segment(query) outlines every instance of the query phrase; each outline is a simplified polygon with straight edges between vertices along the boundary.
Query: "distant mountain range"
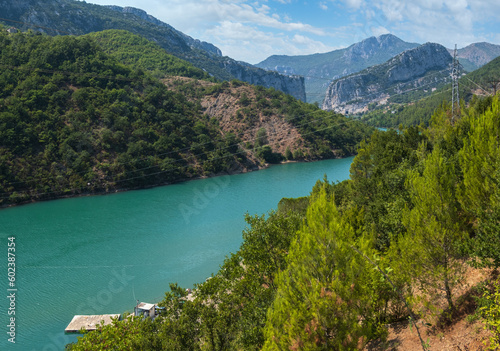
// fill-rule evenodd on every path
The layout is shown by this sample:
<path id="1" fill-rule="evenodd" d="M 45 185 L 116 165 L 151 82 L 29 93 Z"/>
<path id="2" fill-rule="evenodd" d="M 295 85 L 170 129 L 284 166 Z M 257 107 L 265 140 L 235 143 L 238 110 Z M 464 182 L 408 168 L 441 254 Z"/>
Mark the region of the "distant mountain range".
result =
<path id="1" fill-rule="evenodd" d="M 279 72 L 284 74 L 301 75 L 305 77 L 305 85 L 308 102 L 316 102 L 322 104 L 328 87 L 332 81 L 363 70 L 369 67 L 383 63 L 406 50 L 417 48 L 420 44 L 406 42 L 389 33 L 378 37 L 372 37 L 352 45 L 347 48 L 319 54 L 295 56 L 273 55 L 256 65 L 261 68 Z M 470 72 L 479 68 L 500 55 L 500 45 L 485 43 L 476 43 L 458 50 L 458 58 L 465 70 Z M 449 49 L 450 54 L 453 54 L 453 50 Z"/>
<path id="2" fill-rule="evenodd" d="M 380 127 L 393 127 L 397 128 L 400 124 L 404 127 L 423 124 L 428 125 L 431 117 L 436 109 L 442 106 L 443 102 L 451 103 L 451 84 L 448 83 L 430 94 L 419 99 L 414 96 L 408 96 L 404 95 L 394 96 L 387 104 L 374 106 L 368 113 L 364 113 L 361 118 L 365 122 L 372 125 Z M 490 96 L 496 93 L 500 90 L 500 56 L 499 56 L 478 69 L 464 75 L 459 79 L 459 98 L 467 103 L 476 96 L 481 97 Z M 400 97 L 399 101 L 393 101 Z"/>
<path id="3" fill-rule="evenodd" d="M 220 50 L 211 44 L 194 39 L 178 31 L 171 26 L 136 8 L 113 6 L 100 6 L 72 0 L 0 0 L 0 9 L 1 17 L 10 21 L 0 21 L 9 26 L 13 25 L 22 30 L 32 29 L 38 31 L 45 32 L 50 35 L 63 35 L 67 34 L 78 35 L 109 29 L 123 29 L 142 36 L 158 44 L 169 53 L 191 63 L 195 66 L 203 69 L 220 80 L 227 80 L 238 79 L 249 83 L 266 87 L 272 87 L 305 101 L 304 78 L 281 75 L 276 72 L 269 72 L 245 63 L 223 56 Z"/>
<path id="4" fill-rule="evenodd" d="M 460 62 L 466 70 L 470 72 L 475 70 L 479 68 L 488 63 L 500 55 L 500 45 L 497 45 L 484 42 L 472 44 L 464 48 L 457 50 L 458 57 Z M 449 50 L 452 55 L 454 50 Z"/>
<path id="5" fill-rule="evenodd" d="M 370 104 L 385 104 L 391 97 L 420 88 L 425 88 L 429 92 L 449 82 L 449 68 L 453 59 L 446 48 L 438 44 L 428 43 L 415 48 L 405 51 L 382 64 L 373 66 L 354 74 L 335 80 L 329 85 L 323 105 L 323 109 L 346 113 L 354 113 L 367 112 Z"/>
<path id="6" fill-rule="evenodd" d="M 287 74 L 301 75 L 305 77 L 305 82 L 307 98 L 307 102 L 317 102 L 321 104 L 325 96 L 326 90 L 331 80 L 345 76 L 362 70 L 371 66 L 385 62 L 396 55 L 406 50 L 419 46 L 419 44 L 413 43 L 407 43 L 393 35 L 389 34 L 376 37 L 372 37 L 352 45 L 347 48 L 326 53 L 309 55 L 295 56 L 274 55 L 256 65 L 258 67 Z"/>
<path id="7" fill-rule="evenodd" d="M 383 63 L 403 52 L 418 47 L 418 43 L 408 43 L 390 34 L 369 38 L 345 48 L 327 53 L 297 56 L 272 56 L 255 66 L 223 56 L 221 50 L 212 44 L 192 38 L 139 9 L 128 7 L 95 5 L 73 0 L 0 0 L 0 9 L 1 17 L 10 20 L 2 22 L 9 26 L 14 25 L 22 30 L 32 29 L 54 35 L 74 34 L 79 35 L 109 29 L 124 29 L 156 43 L 169 53 L 194 65 L 220 80 L 238 79 L 253 84 L 271 87 L 289 94 L 301 100 L 323 105 L 327 89 L 332 81 Z M 457 51 L 459 59 L 466 71 L 475 70 L 500 55 L 500 46 L 487 43 L 475 43 Z"/>

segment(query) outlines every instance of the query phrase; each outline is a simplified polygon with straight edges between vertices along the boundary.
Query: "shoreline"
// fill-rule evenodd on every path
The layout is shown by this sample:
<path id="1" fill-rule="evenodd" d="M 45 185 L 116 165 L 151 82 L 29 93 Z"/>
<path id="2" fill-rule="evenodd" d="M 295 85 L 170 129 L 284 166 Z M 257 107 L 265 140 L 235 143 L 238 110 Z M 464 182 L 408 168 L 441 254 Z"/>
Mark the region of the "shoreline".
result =
<path id="1" fill-rule="evenodd" d="M 356 155 L 348 155 L 341 157 L 337 157 L 318 159 L 290 160 L 282 161 L 279 163 L 272 164 L 268 163 L 247 169 L 240 169 L 232 171 L 226 171 L 212 175 L 206 176 L 199 176 L 168 182 L 133 188 L 120 188 L 109 191 L 104 191 L 88 192 L 76 194 L 61 195 L 43 199 L 30 200 L 17 203 L 4 204 L 0 205 L 0 210 L 43 202 L 64 199 L 95 196 L 104 196 L 128 191 L 152 189 L 157 187 L 177 184 L 197 180 L 214 178 L 227 175 L 235 175 L 258 171 L 269 168 L 273 166 L 294 163 L 305 163 L 336 159 L 341 159 L 354 156 Z"/>

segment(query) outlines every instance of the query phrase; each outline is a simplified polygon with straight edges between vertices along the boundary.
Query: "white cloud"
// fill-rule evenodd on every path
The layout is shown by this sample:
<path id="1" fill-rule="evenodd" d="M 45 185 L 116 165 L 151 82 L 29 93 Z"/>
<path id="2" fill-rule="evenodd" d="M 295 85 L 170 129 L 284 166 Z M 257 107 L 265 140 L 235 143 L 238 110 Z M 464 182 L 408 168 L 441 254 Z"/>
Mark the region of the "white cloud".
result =
<path id="1" fill-rule="evenodd" d="M 373 21 L 373 12 L 379 14 L 377 24 L 374 28 L 383 27 L 394 33 L 406 34 L 411 40 L 421 42 L 432 41 L 441 43 L 450 47 L 454 43 L 465 45 L 478 40 L 482 36 L 475 32 L 478 23 L 500 19 L 500 2 L 496 1 L 476 0 L 414 0 L 410 2 L 397 0 L 380 0 L 375 3 L 366 4 L 366 19 Z"/>
<path id="2" fill-rule="evenodd" d="M 282 22 L 279 17 L 271 13 L 271 9 L 268 5 L 254 6 L 244 2 L 213 0 L 192 1 L 194 0 L 181 1 L 179 0 L 173 0 L 166 4 L 158 7 L 155 13 L 165 21 L 181 31 L 189 33 L 196 33 L 213 26 L 224 21 L 229 21 L 243 23 L 251 23 L 256 25 L 288 31 L 301 31 L 319 35 L 325 35 L 324 30 L 315 27 L 311 25 L 299 22 L 288 22 L 285 18 Z"/>
<path id="3" fill-rule="evenodd" d="M 243 59 L 248 62 L 253 63 L 257 63 L 272 55 L 278 54 L 295 55 L 310 54 L 330 51 L 337 48 L 328 46 L 319 41 L 314 40 L 304 35 L 296 34 L 290 36 L 284 33 L 277 33 L 262 30 L 252 25 L 248 25 L 237 22 L 225 21 L 215 27 L 206 31 L 205 35 L 212 38 L 218 43 L 218 47 L 223 51 L 223 54 L 236 59 Z"/>
<path id="4" fill-rule="evenodd" d="M 324 11 L 328 10 L 328 7 L 326 3 L 325 2 L 321 2 L 320 1 L 319 6 L 322 10 L 326 10 Z"/>
<path id="5" fill-rule="evenodd" d="M 357 9 L 361 8 L 364 3 L 364 1 L 362 0 L 342 0 L 352 9 Z"/>
<path id="6" fill-rule="evenodd" d="M 389 30 L 384 27 L 380 26 L 373 26 L 375 27 L 371 27 L 371 32 L 372 32 L 374 36 L 379 36 L 385 34 L 389 34 L 390 32 Z"/>

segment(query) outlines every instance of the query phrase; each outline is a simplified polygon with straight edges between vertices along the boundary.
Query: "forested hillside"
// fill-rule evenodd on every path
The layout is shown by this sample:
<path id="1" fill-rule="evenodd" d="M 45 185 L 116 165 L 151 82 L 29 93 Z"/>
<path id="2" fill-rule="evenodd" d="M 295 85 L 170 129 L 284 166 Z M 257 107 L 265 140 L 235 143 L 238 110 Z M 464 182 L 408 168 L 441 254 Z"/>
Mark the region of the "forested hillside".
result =
<path id="1" fill-rule="evenodd" d="M 222 131 L 218 120 L 209 116 L 199 102 L 181 89 L 170 88 L 152 76 L 164 77 L 173 74 L 199 78 L 207 78 L 203 71 L 170 56 L 153 44 L 123 31 L 113 31 L 81 37 L 68 36 L 52 37 L 35 32 L 9 34 L 3 28 L 0 32 L 0 62 L 3 69 L 0 75 L 0 205 L 6 205 L 80 194 L 89 194 L 159 185 L 190 178 L 259 168 L 266 162 L 279 162 L 283 159 L 316 159 L 354 153 L 356 144 L 370 133 L 371 129 L 338 115 L 321 111 L 315 106 L 306 104 L 280 92 L 259 88 L 259 105 L 248 97 L 241 102 L 247 107 L 246 131 L 255 127 L 253 121 L 263 117 L 259 106 L 273 104 L 280 107 L 279 121 L 288 119 L 304 132 L 303 142 L 297 150 L 292 146 L 288 153 L 278 151 L 278 146 L 268 145 L 267 130 L 255 130 L 244 145 L 238 134 Z M 204 96 L 216 96 L 230 85 L 226 82 L 212 85 L 197 92 L 199 100 Z M 136 54 L 141 47 L 150 53 L 140 57 Z M 314 112 L 317 117 L 311 121 L 305 121 Z M 250 86 L 235 81 L 232 85 Z"/>
<path id="2" fill-rule="evenodd" d="M 434 349 L 427 336 L 443 333 L 464 313 L 469 313 L 470 324 L 480 318 L 491 333 L 487 343 L 492 351 L 500 345 L 499 283 L 493 280 L 468 288 L 471 295 L 461 296 L 464 272 L 469 265 L 477 269 L 498 268 L 500 264 L 499 228 L 500 218 L 500 148 L 497 137 L 500 132 L 500 100 L 495 99 L 478 100 L 468 108 L 462 110 L 461 118 L 452 125 L 449 110 L 443 107 L 434 114 L 429 128 L 412 127 L 403 131 L 376 132 L 362 145 L 351 167 L 351 179 L 335 184 L 319 180 L 308 198 L 282 200 L 277 209 L 264 216 L 247 216 L 248 229 L 244 231 L 241 249 L 226 259 L 221 269 L 208 280 L 198 285 L 192 297 L 187 300 L 187 291 L 173 284 L 160 305 L 166 307 L 162 316 L 154 320 L 128 319 L 90 333 L 68 349 L 74 350 L 96 350 L 110 346 L 133 350 L 347 350 L 363 349 L 370 341 L 377 341 L 382 350 L 387 334 L 387 324 L 408 320 L 411 333 L 419 333 L 421 351 Z"/>
<path id="3" fill-rule="evenodd" d="M 192 65 L 188 62 L 180 59 L 166 52 L 161 46 L 146 39 L 140 36 L 124 30 L 106 30 L 99 32 L 95 32 L 88 34 L 82 37 L 87 37 L 98 43 L 101 48 L 108 54 L 123 64 L 149 71 L 157 78 L 164 78 L 166 75 L 171 76 L 178 76 L 217 81 L 205 71 Z"/>

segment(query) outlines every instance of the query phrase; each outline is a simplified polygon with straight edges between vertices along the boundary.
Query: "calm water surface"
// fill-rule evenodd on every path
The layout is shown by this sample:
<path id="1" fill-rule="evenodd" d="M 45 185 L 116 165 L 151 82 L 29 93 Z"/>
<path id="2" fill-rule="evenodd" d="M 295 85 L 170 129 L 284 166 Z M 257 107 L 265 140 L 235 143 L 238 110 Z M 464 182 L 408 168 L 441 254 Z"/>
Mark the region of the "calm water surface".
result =
<path id="1" fill-rule="evenodd" d="M 57 200 L 0 210 L 0 257 L 3 276 L 0 286 L 7 297 L 7 238 L 13 236 L 16 244 L 16 299 L 15 304 L 16 344 L 9 343 L 7 332 L 9 299 L 0 299 L 1 326 L 0 350 L 63 350 L 65 344 L 76 340 L 76 335 L 64 335 L 64 329 L 75 314 L 96 314 L 119 313 L 132 310 L 137 299 L 146 302 L 159 302 L 171 282 L 177 282 L 184 287 L 191 287 L 217 271 L 225 256 L 239 248 L 242 231 L 245 227 L 244 213 L 262 214 L 275 207 L 281 198 L 308 195 L 316 181 L 327 174 L 330 181 L 347 179 L 352 158 L 307 163 L 294 163 L 276 166 L 257 172 L 199 180 L 145 190 L 127 192 L 109 195 Z"/>

